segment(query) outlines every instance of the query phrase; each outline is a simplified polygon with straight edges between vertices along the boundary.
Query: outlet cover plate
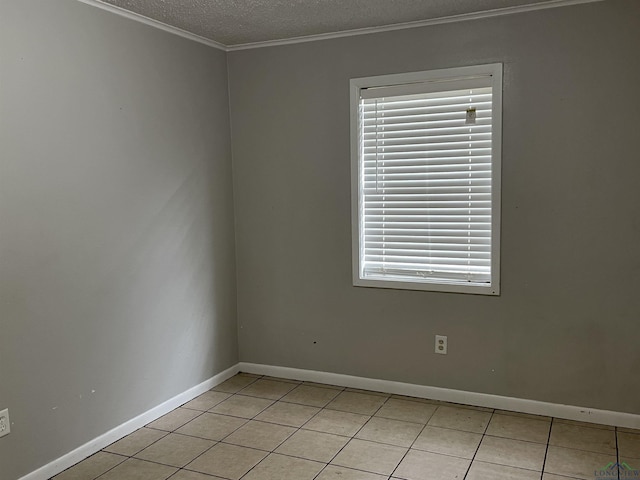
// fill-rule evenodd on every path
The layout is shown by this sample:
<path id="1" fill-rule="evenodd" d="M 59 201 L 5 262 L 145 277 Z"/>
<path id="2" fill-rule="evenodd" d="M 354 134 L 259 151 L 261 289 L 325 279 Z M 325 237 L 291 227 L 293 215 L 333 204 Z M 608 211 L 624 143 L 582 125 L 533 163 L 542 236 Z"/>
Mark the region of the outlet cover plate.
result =
<path id="1" fill-rule="evenodd" d="M 447 336 L 441 335 L 435 335 L 435 353 L 437 354 L 441 354 L 446 355 L 447 353 Z"/>
<path id="2" fill-rule="evenodd" d="M 9 413 L 8 409 L 3 409 L 5 410 L 0 411 L 0 437 L 7 436 L 10 432 L 10 426 Z"/>

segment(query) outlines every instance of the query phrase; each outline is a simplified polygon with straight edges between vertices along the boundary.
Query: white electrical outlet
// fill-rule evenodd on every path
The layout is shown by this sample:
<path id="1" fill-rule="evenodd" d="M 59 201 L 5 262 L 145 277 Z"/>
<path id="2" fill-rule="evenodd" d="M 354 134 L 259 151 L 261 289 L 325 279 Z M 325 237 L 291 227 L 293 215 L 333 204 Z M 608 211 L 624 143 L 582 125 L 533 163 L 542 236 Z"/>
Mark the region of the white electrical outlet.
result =
<path id="1" fill-rule="evenodd" d="M 0 411 L 0 437 L 2 437 L 9 434 L 10 432 L 10 426 L 9 413 L 8 408 L 4 410 Z"/>
<path id="2" fill-rule="evenodd" d="M 447 336 L 439 335 L 435 335 L 435 353 L 440 354 L 447 354 Z"/>

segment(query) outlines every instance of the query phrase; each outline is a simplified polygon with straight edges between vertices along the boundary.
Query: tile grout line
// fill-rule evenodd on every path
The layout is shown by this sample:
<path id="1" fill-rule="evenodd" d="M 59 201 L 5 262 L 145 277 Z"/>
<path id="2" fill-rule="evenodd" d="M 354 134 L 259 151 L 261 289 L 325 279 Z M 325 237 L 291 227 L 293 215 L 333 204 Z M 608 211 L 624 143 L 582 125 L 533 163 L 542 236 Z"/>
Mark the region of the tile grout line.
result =
<path id="1" fill-rule="evenodd" d="M 267 451 L 265 457 L 263 458 L 246 472 L 246 473 L 241 476 L 240 479 L 244 478 L 248 475 L 257 467 L 269 457 L 270 455 L 275 454 L 275 450 L 288 440 L 299 431 L 302 427 L 297 427 L 294 432 L 293 432 L 278 444 L 273 450 Z M 315 413 L 311 418 L 315 417 L 321 410 Z M 271 423 L 277 425 L 283 426 L 285 425 Z M 274 405 L 279 402 L 275 402 Z M 270 423 L 269 421 L 264 423 Z M 244 448 L 250 448 L 249 446 Z M 296 427 L 291 427 L 294 428 Z"/>
<path id="2" fill-rule="evenodd" d="M 550 442 L 553 426 L 554 417 L 551 417 L 551 421 L 550 423 L 549 430 L 546 447 L 545 450 L 545 454 L 543 460 L 540 478 L 542 480 L 544 476 L 546 463 L 550 444 Z"/>
<path id="3" fill-rule="evenodd" d="M 112 470 L 129 460 L 134 459 L 144 461 L 148 461 L 134 457 L 147 448 L 158 442 L 166 437 L 174 431 L 168 431 L 157 429 L 150 428 L 154 430 L 165 432 L 165 435 L 164 435 L 143 448 L 137 451 L 131 455 L 124 455 L 112 452 L 107 451 L 106 448 L 136 432 L 144 428 L 149 428 L 146 424 L 130 434 L 123 437 L 110 444 L 96 453 L 101 452 L 125 457 L 126 459 L 97 476 L 92 480 L 98 480 Z M 180 428 L 184 425 L 195 419 L 200 417 L 204 412 L 202 412 L 183 424 L 176 428 Z M 179 406 L 164 415 L 174 412 L 178 408 L 182 408 Z M 87 459 L 85 459 L 68 468 L 71 468 Z M 170 467 L 176 468 L 180 468 L 172 466 Z M 149 462 L 152 463 L 159 463 L 157 462 Z M 86 458 L 92 458 L 90 456 Z"/>
<path id="4" fill-rule="evenodd" d="M 138 454 L 169 435 L 172 431 L 168 431 L 147 427 L 147 424 L 135 430 L 135 431 L 130 434 L 123 437 L 113 442 L 107 446 L 100 450 L 94 454 L 80 461 L 56 475 L 57 476 L 74 467 L 80 463 L 90 458 L 100 452 L 125 457 L 125 460 L 112 467 L 104 472 L 93 478 L 93 480 L 97 480 L 102 477 L 115 468 L 119 466 L 128 460 L 135 459 L 143 461 L 148 461 L 134 457 Z M 118 453 L 108 451 L 107 448 L 117 442 L 142 429 L 143 428 L 149 428 L 158 431 L 164 432 L 166 434 L 152 442 L 148 445 L 137 451 L 131 455 L 125 455 Z M 176 428 L 179 428 L 193 420 L 201 416 L 205 412 L 201 412 L 200 414 Z M 182 406 L 178 406 L 178 407 L 165 415 L 171 413 Z M 157 462 L 150 462 L 153 463 L 159 463 Z M 178 468 L 177 466 L 172 468 Z"/>
<path id="5" fill-rule="evenodd" d="M 185 467 L 194 462 L 198 458 L 199 458 L 207 452 L 214 448 L 217 444 L 223 443 L 226 445 L 234 445 L 232 444 L 224 443 L 224 440 L 243 427 L 267 409 L 276 404 L 277 400 L 261 410 L 252 417 L 248 419 L 244 418 L 245 422 L 239 426 L 231 432 L 224 436 L 219 440 L 211 447 L 201 454 L 197 456 L 185 465 Z M 231 396 L 215 405 L 213 408 L 236 395 L 241 395 L 240 392 L 246 388 L 254 384 L 266 376 L 262 375 L 257 377 L 256 377 L 254 381 L 249 383 L 237 391 L 232 394 Z M 268 452 L 263 459 L 262 459 L 247 472 L 241 477 L 243 477 L 249 473 L 252 469 L 263 461 L 269 454 Z M 264 453 L 264 451 L 257 449 L 252 449 L 260 451 Z M 206 412 L 214 413 L 215 412 L 210 412 L 211 409 Z M 232 417 L 235 418 L 242 418 L 244 417 Z M 186 470 L 189 471 L 196 471 L 194 470 Z M 251 448 L 249 447 L 242 447 L 245 448 Z M 287 439 L 291 437 L 289 436 Z"/>
<path id="6" fill-rule="evenodd" d="M 207 439 L 203 439 L 206 440 L 214 441 L 215 443 L 204 451 L 189 461 L 186 465 L 180 467 L 170 466 L 174 468 L 178 468 L 178 470 L 171 475 L 167 480 L 172 477 L 178 474 L 181 470 L 192 471 L 186 469 L 187 464 L 188 465 L 209 451 L 218 444 L 222 442 L 218 440 Z M 230 396 L 222 400 L 211 407 L 214 408 L 221 403 L 233 397 L 240 391 L 248 386 L 253 384 L 263 377 L 257 377 L 251 382 L 246 385 L 239 390 L 235 392 L 223 392 L 217 391 L 220 393 L 228 393 Z M 198 415 L 184 424 L 169 432 L 163 438 L 167 436 L 172 433 L 179 435 L 183 435 L 175 432 L 195 419 L 202 417 L 205 413 L 210 413 L 210 409 L 204 411 L 196 410 L 202 412 Z M 147 448 L 148 448 L 155 443 L 160 440 L 160 439 L 136 453 L 136 455 Z M 230 435 L 246 424 L 248 421 L 246 422 L 239 426 L 239 427 L 229 434 Z M 204 438 L 191 435 L 185 435 L 193 438 L 197 438 L 202 439 Z M 176 408 L 186 408 L 181 405 Z M 213 388 L 207 391 L 214 391 Z M 164 465 L 158 462 L 154 462 L 159 464 Z M 129 458 L 135 458 L 134 456 Z M 189 403 L 188 401 L 184 404 Z M 197 473 L 202 473 L 201 471 Z"/>
<path id="7" fill-rule="evenodd" d="M 550 445 L 556 448 L 575 451 L 585 453 L 603 455 L 616 455 L 609 452 L 605 452 L 601 450 L 600 451 L 596 450 L 587 450 L 583 448 L 577 448 L 573 446 L 559 445 Z M 514 440 L 529 443 L 541 445 L 541 443 L 515 439 L 511 439 Z M 493 437 L 496 438 L 507 438 L 505 437 Z M 605 431 L 610 431 L 609 429 Z M 613 432 L 615 436 L 615 432 L 611 431 Z M 571 478 L 573 477 L 568 477 Z"/>
<path id="8" fill-rule="evenodd" d="M 333 456 L 326 464 L 324 468 L 313 478 L 315 479 L 322 474 L 322 473 L 331 463 L 351 442 L 356 436 L 369 422 L 374 416 L 388 401 L 391 397 L 388 394 L 385 400 L 376 410 L 372 415 L 369 415 L 369 419 L 359 428 L 354 433 L 344 445 Z M 331 402 L 329 402 L 323 409 L 331 410 L 326 408 Z M 375 473 L 363 470 L 362 471 L 370 473 Z M 345 388 L 344 392 L 349 390 Z M 355 413 L 353 412 L 344 412 L 347 413 Z M 360 393 L 358 392 L 350 392 L 353 393 Z M 335 400 L 336 396 L 332 401 Z M 333 410 L 334 411 L 340 411 L 338 410 Z M 346 468 L 345 466 L 341 468 Z"/>
<path id="9" fill-rule="evenodd" d="M 138 454 L 144 450 L 150 447 L 156 443 L 170 435 L 170 434 L 174 432 L 165 432 L 166 434 L 160 438 L 154 441 L 145 447 L 139 450 L 132 455 L 126 455 L 127 459 L 124 461 L 113 467 L 109 470 L 103 473 L 93 480 L 98 480 L 109 472 L 126 461 L 133 459 L 152 463 L 156 463 L 167 466 L 175 468 L 181 468 L 174 466 L 151 461 L 134 457 Z M 100 450 L 106 453 L 111 453 L 113 452 L 108 452 L 104 450 Z M 147 428 L 144 426 L 140 428 Z M 200 417 L 198 416 L 193 419 Z M 137 431 L 141 429 L 135 430 Z M 131 432 L 134 433 L 136 432 Z"/>
<path id="10" fill-rule="evenodd" d="M 104 472 L 93 478 L 96 480 L 100 477 L 104 475 L 118 466 L 122 464 L 127 461 L 130 457 L 124 456 L 122 456 L 126 458 L 125 459 L 107 470 Z M 94 454 L 84 459 L 83 461 L 87 459 L 92 457 Z M 65 470 L 65 471 L 70 469 L 71 468 L 78 464 L 76 464 L 71 467 L 68 467 L 70 468 Z M 64 472 L 60 472 L 62 473 L 55 475 L 57 476 Z M 98 453 L 101 451 L 97 452 L 96 451 L 96 455 Z M 109 453 L 111 452 L 107 452 L 105 453 Z"/>
<path id="11" fill-rule="evenodd" d="M 598 430 L 611 431 L 615 431 L 616 427 L 611 425 L 599 424 L 584 422 L 580 422 L 561 418 L 551 417 L 559 424 L 571 426 L 576 427 L 594 429 Z M 604 428 L 606 427 L 612 427 L 610 428 Z"/>
<path id="12" fill-rule="evenodd" d="M 469 473 L 474 461 L 475 461 L 477 455 L 484 440 L 488 436 L 486 433 L 493 418 L 495 414 L 495 408 L 491 413 L 483 432 L 482 431 L 482 436 L 471 459 L 470 460 L 469 465 L 463 479 L 467 479 Z"/>
<path id="13" fill-rule="evenodd" d="M 229 395 L 225 398 L 213 404 L 210 409 L 204 410 L 184 406 L 192 400 L 177 407 L 166 415 L 178 409 L 188 410 L 192 412 L 198 412 L 194 417 L 170 430 L 164 430 L 148 426 L 157 419 L 112 443 L 98 452 L 114 455 L 125 459 L 97 476 L 92 476 L 93 480 L 98 480 L 131 459 L 162 465 L 176 469 L 168 478 L 174 478 L 181 470 L 196 472 L 185 467 L 221 443 L 225 445 L 238 446 L 258 451 L 266 455 L 255 465 L 244 474 L 241 478 L 245 477 L 286 442 L 302 430 L 327 434 L 343 438 L 347 441 L 327 462 L 315 460 L 309 458 L 283 453 L 277 453 L 286 457 L 315 462 L 323 465 L 319 472 L 312 478 L 318 479 L 335 458 L 354 440 L 366 441 L 375 444 L 408 449 L 386 479 L 390 479 L 405 459 L 427 427 L 429 422 L 441 406 L 456 408 L 465 408 L 464 404 L 436 403 L 416 399 L 412 403 L 434 406 L 435 408 L 411 443 L 408 448 L 400 445 L 377 440 L 359 439 L 355 437 L 375 418 L 414 424 L 421 424 L 417 422 L 409 422 L 395 418 L 381 416 L 377 415 L 391 399 L 410 401 L 412 399 L 400 396 L 388 394 L 384 392 L 372 392 L 329 385 L 324 388 L 337 392 L 323 407 L 286 400 L 284 398 L 302 386 L 323 388 L 317 384 L 300 381 L 285 382 L 276 378 L 263 376 L 247 376 L 252 380 L 234 392 L 215 390 L 217 386 L 203 393 L 214 392 Z M 311 420 L 324 411 L 352 414 L 356 412 L 345 410 L 336 410 L 328 406 L 345 392 L 376 396 L 385 399 L 371 415 L 367 415 L 368 419 L 351 435 L 344 435 L 304 428 Z M 181 467 L 136 457 L 140 453 L 169 436 L 174 435 L 212 441 L 213 445 L 189 461 L 185 466 Z M 268 450 L 229 443 L 225 440 L 251 422 L 257 422 L 276 425 L 295 429 L 272 449 Z M 182 427 L 204 416 L 205 413 L 215 414 L 244 421 L 241 424 L 219 440 L 176 432 Z M 299 426 L 287 425 L 280 423 L 256 419 L 263 412 L 277 404 L 294 405 L 319 408 L 316 412 Z M 272 402 L 250 418 L 224 413 L 212 412 L 213 409 L 235 396 L 259 399 Z M 160 432 L 162 436 L 144 447 L 135 451 L 130 455 L 105 450 L 115 443 L 145 428 Z M 292 388 L 276 399 L 247 394 L 241 392 L 261 380 L 291 384 Z M 472 457 L 469 461 L 469 466 L 465 474 L 464 478 L 468 477 L 472 465 L 476 458 L 483 441 L 488 437 L 509 439 L 510 438 L 487 434 L 490 424 L 497 412 L 493 409 L 489 411 L 472 408 L 470 410 L 484 411 L 491 414 Z M 554 423 L 571 425 L 571 423 L 558 421 L 554 417 L 550 417 L 548 436 L 540 474 L 541 480 L 544 476 L 550 444 L 550 440 Z M 618 442 L 619 427 L 613 427 L 616 445 L 616 461 L 620 462 L 620 454 Z M 352 467 L 344 467 L 350 470 L 372 473 L 379 475 L 379 473 Z M 602 453 L 588 450 L 577 449 L 573 447 L 564 447 L 574 450 L 590 453 Z M 581 427 L 604 430 L 611 430 L 587 425 L 576 425 Z M 72 468 L 92 457 L 92 455 L 65 470 Z M 522 439 L 523 442 L 540 445 L 541 443 Z M 440 454 L 454 458 L 465 459 L 456 455 Z M 414 449 L 422 452 L 435 453 L 428 450 Z M 448 429 L 449 430 L 466 432 L 466 430 Z M 620 473 L 618 469 L 618 480 L 620 479 Z M 503 465 L 498 462 L 494 465 Z M 270 391 L 264 394 L 269 395 Z"/>
<path id="14" fill-rule="evenodd" d="M 427 419 L 427 423 L 424 424 L 416 437 L 411 443 L 411 444 L 407 450 L 398 463 L 394 468 L 389 476 L 390 480 L 399 467 L 411 450 L 416 441 L 426 428 L 428 424 L 428 422 L 435 413 L 439 408 L 439 406 L 438 406 L 429 417 L 429 419 Z"/>
<path id="15" fill-rule="evenodd" d="M 148 429 L 164 433 L 164 435 L 152 442 L 148 445 L 136 451 L 131 455 L 124 455 L 130 458 L 135 458 L 135 456 L 144 450 L 149 447 L 168 436 L 171 432 L 157 429 L 153 429 L 146 426 L 143 427 L 120 439 L 101 450 L 102 451 L 108 453 L 113 453 L 118 454 L 114 452 L 110 452 L 106 450 L 104 450 L 118 441 L 122 440 L 132 434 L 135 433 L 144 428 L 148 428 Z M 200 417 L 198 416 L 193 419 Z"/>
<path id="16" fill-rule="evenodd" d="M 217 441 L 183 433 L 177 433 L 177 429 L 169 432 L 161 430 L 157 430 L 160 431 L 166 432 L 165 436 L 155 442 L 157 442 L 171 433 L 188 437 L 215 441 L 214 445 L 190 461 L 189 463 L 193 462 L 197 458 L 205 453 L 215 446 L 215 444 L 221 443 L 228 445 L 239 446 L 235 444 L 225 442 L 224 440 L 251 421 L 255 421 L 292 428 L 296 428 L 296 431 L 292 433 L 275 447 L 275 449 L 270 451 L 252 447 L 245 447 L 265 453 L 266 452 L 268 457 L 270 453 L 276 453 L 275 450 L 299 431 L 301 430 L 312 431 L 316 431 L 310 429 L 303 429 L 304 426 L 323 410 L 343 412 L 344 413 L 355 413 L 346 411 L 327 408 L 328 405 L 343 392 L 349 392 L 351 391 L 344 389 L 340 390 L 336 388 L 332 388 L 335 390 L 339 390 L 339 393 L 323 407 L 311 417 L 305 423 L 299 427 L 292 427 L 291 425 L 287 425 L 274 422 L 270 422 L 262 420 L 255 420 L 258 415 L 259 415 L 267 409 L 279 402 L 286 403 L 294 403 L 281 400 L 282 398 L 303 384 L 299 384 L 281 397 L 279 400 L 262 397 L 251 397 L 267 400 L 273 400 L 272 404 L 266 407 L 249 419 L 228 414 L 223 414 L 210 411 L 220 404 L 236 395 L 245 396 L 242 392 L 243 389 L 248 387 L 260 379 L 259 377 L 256 380 L 234 393 L 226 392 L 223 392 L 231 394 L 227 398 L 217 403 L 210 409 L 206 411 L 196 410 L 201 412 L 201 414 L 186 422 L 183 426 L 198 418 L 205 413 L 214 413 L 217 415 L 226 416 L 245 420 L 245 422 L 236 429 L 228 434 L 220 440 Z M 368 415 L 369 419 L 351 436 L 335 434 L 334 435 L 349 439 L 345 445 L 336 453 L 328 463 L 315 460 L 311 460 L 320 463 L 325 463 L 325 467 L 318 473 L 319 476 L 330 463 L 346 446 L 351 440 L 356 439 L 357 434 L 374 418 L 384 419 L 419 425 L 422 425 L 421 431 L 411 444 L 403 457 L 405 456 L 415 443 L 422 432 L 429 425 L 416 422 L 409 422 L 381 416 L 376 416 L 388 401 L 394 397 L 387 395 L 377 395 L 375 396 L 386 397 L 384 402 L 377 409 L 372 415 Z M 426 402 L 413 402 L 435 407 L 434 412 L 429 416 L 428 423 L 429 420 L 441 406 L 451 407 L 451 405 L 439 405 Z M 408 448 L 399 445 L 373 440 L 368 440 L 360 439 L 366 441 L 380 445 L 390 446 L 402 448 Z M 144 460 L 152 463 L 156 463 L 174 468 L 184 469 L 188 471 L 193 471 L 182 467 L 177 467 L 174 465 L 170 465 L 155 461 L 148 460 Z M 310 460 L 307 458 L 283 453 L 279 453 L 279 455 L 306 460 Z M 371 473 L 376 473 L 374 472 L 348 467 L 353 470 Z M 442 454 L 442 455 L 454 458 L 463 458 L 454 455 Z M 247 474 L 263 461 L 264 459 L 249 470 Z M 369 393 L 359 392 L 352 392 L 350 393 L 361 393 L 366 395 Z M 304 406 L 309 406 L 311 405 L 297 404 Z M 327 432 L 323 432 L 317 431 L 319 433 L 329 433 Z M 465 430 L 460 430 L 452 429 L 458 431 L 463 431 Z M 397 465 L 396 467 L 393 471 L 397 470 Z M 129 457 L 133 459 L 137 457 Z M 182 406 L 176 408 L 183 408 Z M 179 425 L 178 429 L 182 427 Z"/>
<path id="17" fill-rule="evenodd" d="M 146 425 L 140 428 L 146 428 L 165 433 L 166 436 L 171 433 L 189 437 L 210 440 L 218 442 L 222 442 L 224 440 L 214 440 L 204 437 L 199 437 L 195 435 L 177 432 L 177 430 L 207 413 L 234 418 L 242 420 L 246 422 L 238 428 L 240 428 L 250 421 L 254 421 L 293 428 L 300 429 L 322 433 L 329 433 L 302 427 L 318 414 L 321 413 L 320 411 L 315 414 L 300 427 L 296 427 L 289 424 L 278 423 L 273 421 L 263 420 L 258 420 L 257 417 L 266 410 L 279 402 L 303 406 L 319 408 L 322 410 L 326 410 L 335 412 L 348 413 L 370 417 L 368 421 L 375 416 L 388 400 L 392 398 L 387 396 L 387 398 L 383 404 L 371 415 L 362 414 L 343 410 L 328 408 L 328 406 L 339 394 L 327 403 L 327 405 L 323 407 L 319 407 L 312 405 L 287 401 L 282 399 L 285 396 L 295 390 L 296 387 L 279 399 L 275 399 L 264 397 L 251 396 L 241 393 L 241 390 L 234 393 L 226 392 L 219 392 L 222 393 L 228 393 L 230 396 L 220 401 L 207 410 L 196 409 L 182 406 L 176 407 L 174 411 L 179 408 L 186 409 L 197 412 L 199 412 L 199 414 L 173 430 L 165 430 L 154 427 L 150 427 Z M 263 400 L 272 401 L 272 403 L 264 408 L 252 417 L 247 417 L 225 413 L 214 412 L 213 409 L 236 395 L 249 397 Z M 419 422 L 412 422 L 404 420 L 399 420 L 392 417 L 386 417 L 381 415 L 376 418 L 391 420 L 419 425 L 426 425 Z M 375 443 L 386 445 L 399 446 L 394 444 L 373 440 L 366 440 Z M 453 428 L 443 427 L 439 427 L 444 429 L 465 432 L 467 431 Z M 424 403 L 425 405 L 430 405 L 436 407 L 436 409 L 443 405 Z M 336 434 L 332 434 L 335 435 L 347 438 L 354 438 L 347 435 Z M 137 452 L 132 457 L 136 455 L 141 451 L 147 448 L 152 444 L 150 444 Z M 222 439 L 226 438 L 236 431 L 232 432 Z M 151 443 L 155 443 L 165 437 L 163 437 Z M 339 392 L 348 391 L 348 390 L 343 389 Z M 355 435 L 360 432 L 361 427 L 356 433 Z M 242 388 L 250 386 L 252 384 L 249 384 Z M 331 388 L 335 390 L 340 390 L 337 388 Z M 381 397 L 386 395 L 375 395 Z M 118 454 L 122 456 L 128 456 L 126 455 Z M 451 457 L 456 455 L 447 455 Z M 299 384 L 298 386 L 305 385 L 303 384 Z M 353 393 L 361 393 L 359 392 L 350 392 Z M 531 443 L 539 443 L 537 442 L 528 442 Z M 414 402 L 417 403 L 422 403 L 424 402 Z"/>
<path id="18" fill-rule="evenodd" d="M 320 476 L 324 471 L 339 454 L 350 444 L 352 440 L 356 439 L 356 435 L 363 429 L 388 401 L 392 397 L 389 395 L 387 395 L 384 401 L 375 411 L 372 415 L 369 415 L 369 419 L 359 428 L 354 433 L 344 445 L 333 456 L 325 465 L 321 471 L 314 477 L 314 480 Z M 325 408 L 335 399 L 340 395 L 338 395 L 322 409 L 332 410 Z M 363 472 L 372 473 L 376 473 L 364 470 L 358 470 Z M 353 393 L 361 393 L 359 392 L 350 392 Z M 355 413 L 353 412 L 344 412 L 347 413 Z M 347 391 L 346 388 L 343 392 Z M 344 468 L 349 468 L 347 467 L 341 467 Z"/>
<path id="19" fill-rule="evenodd" d="M 305 422 L 293 433 L 287 439 L 287 440 L 301 430 L 312 432 L 321 433 L 343 437 L 348 439 L 344 445 L 330 458 L 328 462 L 321 462 L 302 457 L 298 457 L 294 455 L 288 455 L 283 453 L 277 454 L 295 458 L 299 458 L 303 460 L 314 461 L 320 463 L 324 463 L 324 467 L 312 478 L 317 479 L 322 473 L 340 453 L 355 437 L 373 417 L 373 415 L 368 415 L 369 419 L 351 436 L 319 431 L 320 430 L 305 429 L 301 428 L 303 427 L 324 410 L 346 413 L 354 413 L 341 410 L 334 410 L 326 407 L 344 392 L 359 393 L 362 392 L 354 392 L 349 390 L 345 387 L 343 387 L 338 394 L 331 399 L 322 407 L 310 418 Z M 392 396 L 386 394 L 381 396 L 386 396 L 386 399 L 374 413 L 374 416 L 391 397 Z M 358 470 L 369 473 L 374 473 L 364 470 Z M 276 447 L 277 448 L 285 442 L 283 442 Z M 292 403 L 290 402 L 284 401 L 284 403 Z M 364 414 L 356 414 L 360 416 Z"/>
<path id="20" fill-rule="evenodd" d="M 207 439 L 215 442 L 214 444 L 203 452 L 192 459 L 183 467 L 182 467 L 176 472 L 173 475 L 177 474 L 180 470 L 192 471 L 197 472 L 194 470 L 190 470 L 186 469 L 187 466 L 208 452 L 212 449 L 217 445 L 223 441 L 219 440 L 215 440 Z M 240 391 L 248 386 L 253 384 L 264 376 L 254 377 L 254 380 L 243 387 L 239 390 L 235 392 L 220 392 L 223 393 L 230 393 L 230 396 L 220 402 L 219 402 L 210 408 L 214 408 L 221 403 L 233 397 Z M 244 426 L 251 420 L 247 420 L 235 429 L 230 433 L 222 438 L 225 438 Z M 210 413 L 210 409 L 205 411 L 204 411 L 199 415 L 183 425 L 179 428 L 202 416 L 206 413 Z M 203 438 L 201 437 L 196 437 L 191 435 L 187 435 L 194 438 Z M 217 391 L 213 388 L 207 391 Z M 201 471 L 196 473 L 202 473 Z M 263 411 L 256 414 L 257 415 Z M 237 416 L 233 418 L 238 418 Z M 169 432 L 172 433 L 174 432 Z"/>
<path id="21" fill-rule="evenodd" d="M 392 477 L 411 450 L 415 444 L 417 440 L 427 427 L 428 423 L 435 414 L 440 408 L 443 405 L 433 405 L 436 407 L 426 421 L 422 428 L 416 437 L 412 442 L 407 451 L 398 463 L 389 476 L 389 480 Z"/>
<path id="22" fill-rule="evenodd" d="M 240 479 L 244 478 L 267 458 L 272 454 L 275 454 L 275 450 L 288 440 L 294 435 L 301 430 L 304 425 L 310 421 L 322 411 L 323 411 L 326 406 L 324 407 L 315 407 L 320 409 L 307 420 L 298 427 L 294 427 L 290 425 L 285 425 L 269 422 L 263 422 L 283 426 L 287 426 L 295 429 L 296 430 L 279 443 L 273 450 L 269 451 L 265 457 L 247 471 Z M 257 417 L 261 413 L 272 406 L 278 403 L 287 395 L 304 384 L 301 381 L 297 386 L 290 390 L 268 407 L 264 409 L 253 418 Z M 327 404 L 334 400 L 338 396 L 345 391 L 344 388 L 333 398 Z M 319 475 L 326 467 L 326 463 L 325 465 L 318 474 Z M 310 405 L 299 404 L 303 406 L 308 406 Z M 291 402 L 282 402 L 286 404 Z M 296 459 L 300 457 L 292 457 Z M 317 462 L 321 464 L 325 462 Z"/>
<path id="23" fill-rule="evenodd" d="M 524 440 L 520 438 L 516 438 L 504 436 L 487 434 L 486 433 L 482 435 L 484 436 L 497 439 L 510 440 L 535 445 L 545 445 L 549 442 L 539 442 L 531 440 Z M 601 453 L 599 452 L 594 452 L 586 450 L 576 449 L 573 450 L 579 450 L 584 452 L 595 453 Z M 523 467 L 513 467 L 516 468 L 525 468 Z"/>
<path id="24" fill-rule="evenodd" d="M 103 449 L 99 451 L 111 455 L 115 455 L 125 458 L 123 460 L 109 469 L 95 477 L 94 480 L 105 475 L 110 471 L 122 464 L 128 460 L 133 459 L 146 462 L 153 463 L 177 469 L 171 476 L 173 476 L 183 469 L 189 471 L 185 467 L 220 443 L 237 446 L 237 445 L 224 442 L 224 440 L 251 421 L 253 420 L 264 411 L 279 402 L 288 394 L 304 384 L 303 382 L 280 382 L 283 383 L 290 383 L 296 385 L 279 399 L 274 399 L 244 395 L 241 392 L 258 381 L 265 378 L 265 376 L 255 376 L 252 381 L 234 392 L 215 390 L 215 387 L 209 390 L 215 392 L 229 394 L 229 396 L 217 403 L 207 410 L 202 410 L 185 407 L 183 406 L 190 402 L 186 402 L 165 415 L 169 414 L 179 408 L 183 408 L 192 411 L 199 412 L 199 414 L 182 424 L 171 430 L 164 430 L 148 426 L 148 424 L 135 431 L 146 428 L 165 433 L 164 435 L 131 455 L 126 455 L 110 452 Z M 246 417 L 238 417 L 231 415 L 216 413 L 218 415 L 227 416 L 244 420 L 246 421 L 239 426 L 220 440 L 207 439 L 193 435 L 178 433 L 177 430 L 191 422 L 201 417 L 206 413 L 215 413 L 210 411 L 220 404 L 237 395 L 269 400 L 273 400 L 271 404 L 261 410 L 252 417 L 247 419 Z M 185 465 L 181 467 L 167 464 L 155 461 L 147 460 L 136 457 L 139 453 L 172 434 L 213 441 L 213 445 L 192 459 Z M 267 451 L 267 454 L 256 466 L 262 462 L 269 454 L 274 453 L 276 449 L 290 438 L 296 433 L 309 421 L 322 411 L 325 407 L 321 407 L 317 412 L 286 438 L 276 446 L 274 450 Z M 340 389 L 336 388 L 340 392 L 334 398 L 344 392 L 345 388 Z M 113 442 L 109 446 L 127 437 L 128 435 Z M 270 423 L 282 426 L 286 425 L 269 422 L 262 423 Z M 264 453 L 266 451 L 259 449 L 254 449 Z M 85 459 L 70 467 L 71 468 L 85 460 Z M 302 458 L 289 455 L 285 455 L 294 458 Z M 267 379 L 271 381 L 278 381 L 275 379 Z M 290 402 L 282 402 L 285 403 L 296 403 Z M 290 424 L 285 426 L 292 427 Z M 334 400 L 332 399 L 327 404 Z M 389 396 L 386 397 L 388 401 Z M 299 404 L 305 406 L 309 405 Z M 250 471 L 252 470 L 255 466 Z"/>

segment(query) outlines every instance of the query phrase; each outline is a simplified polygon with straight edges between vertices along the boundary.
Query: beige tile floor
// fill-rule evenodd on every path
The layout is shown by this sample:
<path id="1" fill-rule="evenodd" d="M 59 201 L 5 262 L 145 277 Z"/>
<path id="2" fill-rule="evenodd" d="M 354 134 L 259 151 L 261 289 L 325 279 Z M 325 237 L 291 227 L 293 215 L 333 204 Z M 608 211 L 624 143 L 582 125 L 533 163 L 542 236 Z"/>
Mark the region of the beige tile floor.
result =
<path id="1" fill-rule="evenodd" d="M 640 469 L 640 431 L 419 399 L 245 374 L 239 374 L 56 476 L 55 480 L 384 480 L 394 479 L 417 480 L 597 480 L 597 473 L 611 463 L 619 462 Z M 640 478 L 624 470 L 620 479 Z"/>

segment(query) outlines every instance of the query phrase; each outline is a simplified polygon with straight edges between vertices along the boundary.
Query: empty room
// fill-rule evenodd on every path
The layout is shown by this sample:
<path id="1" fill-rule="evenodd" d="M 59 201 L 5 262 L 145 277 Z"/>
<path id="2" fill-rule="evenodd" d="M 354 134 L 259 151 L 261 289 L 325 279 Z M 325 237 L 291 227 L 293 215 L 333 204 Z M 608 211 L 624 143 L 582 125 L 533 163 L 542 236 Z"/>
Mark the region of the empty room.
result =
<path id="1" fill-rule="evenodd" d="M 640 120 L 640 0 L 0 0 L 0 480 L 640 480 Z"/>

